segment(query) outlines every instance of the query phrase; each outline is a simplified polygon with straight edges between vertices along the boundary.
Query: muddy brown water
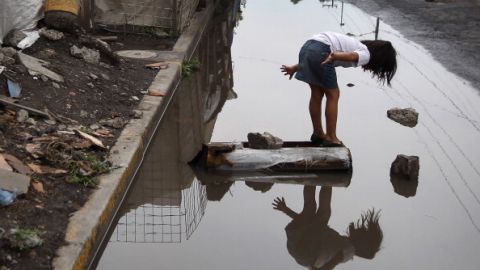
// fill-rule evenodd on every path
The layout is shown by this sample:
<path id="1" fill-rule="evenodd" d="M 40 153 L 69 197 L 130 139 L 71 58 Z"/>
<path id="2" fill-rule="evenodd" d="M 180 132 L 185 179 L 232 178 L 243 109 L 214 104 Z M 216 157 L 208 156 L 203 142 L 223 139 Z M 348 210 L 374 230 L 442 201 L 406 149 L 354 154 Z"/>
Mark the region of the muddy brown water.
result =
<path id="1" fill-rule="evenodd" d="M 255 185 L 236 182 L 230 185 L 203 186 L 187 163 L 200 148 L 202 143 L 210 141 L 245 141 L 247 132 L 268 131 L 286 140 L 304 140 L 309 138 L 311 130 L 307 107 L 309 91 L 305 84 L 284 78 L 278 69 L 282 63 L 295 63 L 299 48 L 308 37 L 317 32 L 329 30 L 359 35 L 373 31 L 375 19 L 353 6 L 345 4 L 344 26 L 340 27 L 340 8 L 328 7 L 317 1 L 302 1 L 295 5 L 288 1 L 247 1 L 238 27 L 234 29 L 231 57 L 228 48 L 233 35 L 222 30 L 222 21 L 232 31 L 235 7 L 227 7 L 226 15 L 218 17 L 197 52 L 201 65 L 200 71 L 182 82 L 151 146 L 97 268 L 97 269 L 301 269 L 307 265 L 337 264 L 335 269 L 477 269 L 480 262 L 480 153 L 478 146 L 480 126 L 479 92 L 440 65 L 420 46 L 402 37 L 401 33 L 384 24 L 380 25 L 380 38 L 392 40 L 398 52 L 399 69 L 391 88 L 381 86 L 359 69 L 336 69 L 342 93 L 337 134 L 352 151 L 354 168 L 349 187 L 308 187 L 291 184 Z M 380 214 L 379 224 L 383 237 L 370 258 L 362 258 L 347 231 L 349 224 L 358 220 L 369 208 Z M 392 185 L 389 174 L 390 165 L 398 153 L 420 156 L 420 174 L 418 183 Z M 293 220 L 283 213 L 273 209 L 272 203 L 277 196 L 284 198 L 288 207 L 297 212 L 302 211 L 305 201 L 331 207 L 330 215 L 323 209 L 319 218 L 306 218 L 288 225 Z M 393 107 L 414 107 L 420 114 L 419 123 L 414 129 L 402 126 L 386 118 L 386 111 Z M 370 235 L 363 244 L 371 248 L 376 237 Z M 233 59 L 233 89 L 228 75 Z M 374 38 L 371 33 L 360 38 Z"/>

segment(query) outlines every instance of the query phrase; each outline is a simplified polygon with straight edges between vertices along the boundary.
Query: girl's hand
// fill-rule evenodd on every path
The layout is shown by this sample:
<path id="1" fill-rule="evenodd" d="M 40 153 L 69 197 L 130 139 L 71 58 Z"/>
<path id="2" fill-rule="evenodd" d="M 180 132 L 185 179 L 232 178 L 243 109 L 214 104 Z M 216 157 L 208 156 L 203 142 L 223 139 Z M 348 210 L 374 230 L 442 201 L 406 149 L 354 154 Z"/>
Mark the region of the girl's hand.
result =
<path id="1" fill-rule="evenodd" d="M 322 62 L 322 66 L 324 64 L 329 64 L 333 62 L 334 60 L 333 56 L 334 57 L 333 51 L 332 53 L 330 53 L 326 59 Z"/>
<path id="2" fill-rule="evenodd" d="M 291 80 L 292 77 L 296 72 L 298 68 L 298 65 L 290 66 L 282 65 L 281 70 L 284 74 L 285 76 L 289 76 L 289 80 Z"/>
<path id="3" fill-rule="evenodd" d="M 277 197 L 273 200 L 275 201 L 272 203 L 274 209 L 277 210 L 284 212 L 285 211 L 288 209 L 284 198 Z"/>

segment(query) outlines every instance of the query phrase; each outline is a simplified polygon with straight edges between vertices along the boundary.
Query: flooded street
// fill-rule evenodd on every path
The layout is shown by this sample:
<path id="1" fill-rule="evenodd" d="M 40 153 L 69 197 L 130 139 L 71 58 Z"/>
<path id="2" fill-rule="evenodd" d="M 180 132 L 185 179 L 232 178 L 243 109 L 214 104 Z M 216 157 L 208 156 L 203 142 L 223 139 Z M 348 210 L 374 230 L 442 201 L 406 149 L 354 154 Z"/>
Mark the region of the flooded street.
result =
<path id="1" fill-rule="evenodd" d="M 296 184 L 261 184 L 238 182 L 202 184 L 188 163 L 201 149 L 201 144 L 216 141 L 246 141 L 248 132 L 269 132 L 285 140 L 303 141 L 309 139 L 312 132 L 308 109 L 310 90 L 305 83 L 284 77 L 280 71 L 280 65 L 296 63 L 300 46 L 313 35 L 322 31 L 350 33 L 361 39 L 373 39 L 376 19 L 347 3 L 341 19 L 341 2 L 335 2 L 333 7 L 318 1 L 279 1 L 257 0 L 246 2 L 239 14 L 237 5 L 221 7 L 196 53 L 200 63 L 200 71 L 183 80 L 176 93 L 133 185 L 97 269 L 304 269 L 303 264 L 320 265 L 328 260 L 335 269 L 477 269 L 480 261 L 480 154 L 478 143 L 480 136 L 480 91 L 446 70 L 418 45 L 402 37 L 401 33 L 381 22 L 379 38 L 391 41 L 397 50 L 398 70 L 391 87 L 382 86 L 359 68 L 336 68 L 341 93 L 337 134 L 351 151 L 353 160 L 353 174 L 340 177 L 344 187 L 306 187 Z M 364 239 L 369 246 L 377 240 L 380 249 L 367 259 L 354 255 L 356 245 L 347 232 L 350 224 L 372 209 L 380 215 L 379 224 L 381 232 Z M 275 197 L 283 197 L 288 207 L 299 214 L 306 203 L 316 198 L 316 204 L 331 210 L 328 226 L 302 229 L 301 222 L 290 223 L 293 219 L 272 207 Z M 390 182 L 390 167 L 397 154 L 416 155 L 420 160 L 420 173 L 418 183 Z M 419 113 L 419 124 L 413 128 L 402 126 L 386 118 L 386 111 L 394 107 L 414 107 Z M 304 237 L 323 241 L 300 241 L 292 232 L 291 227 L 299 228 Z M 325 182 L 339 175 L 324 174 Z"/>

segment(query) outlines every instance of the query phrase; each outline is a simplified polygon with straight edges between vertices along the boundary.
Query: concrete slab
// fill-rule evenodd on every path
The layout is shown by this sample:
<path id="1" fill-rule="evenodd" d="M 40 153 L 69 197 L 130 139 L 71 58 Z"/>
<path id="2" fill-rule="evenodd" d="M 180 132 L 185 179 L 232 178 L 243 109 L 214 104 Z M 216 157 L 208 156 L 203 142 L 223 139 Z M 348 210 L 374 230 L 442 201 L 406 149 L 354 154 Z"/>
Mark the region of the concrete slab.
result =
<path id="1" fill-rule="evenodd" d="M 64 78 L 60 75 L 44 67 L 49 65 L 49 62 L 39 59 L 20 52 L 18 52 L 17 55 L 18 60 L 28 69 L 39 73 L 44 75 L 53 80 L 57 82 L 64 82 Z"/>
<path id="2" fill-rule="evenodd" d="M 28 192 L 28 189 L 30 185 L 30 177 L 17 173 L 6 170 L 0 169 L 0 189 L 1 189 L 19 194 L 24 194 Z"/>

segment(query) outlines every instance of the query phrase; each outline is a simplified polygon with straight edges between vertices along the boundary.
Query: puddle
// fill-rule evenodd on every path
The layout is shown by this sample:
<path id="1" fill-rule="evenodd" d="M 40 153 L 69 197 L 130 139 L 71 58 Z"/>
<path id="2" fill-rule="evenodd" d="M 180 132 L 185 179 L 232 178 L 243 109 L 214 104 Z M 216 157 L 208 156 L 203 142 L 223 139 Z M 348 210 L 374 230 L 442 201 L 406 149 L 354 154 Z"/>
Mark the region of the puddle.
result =
<path id="1" fill-rule="evenodd" d="M 295 63 L 299 49 L 305 40 L 315 33 L 328 30 L 354 34 L 372 40 L 376 20 L 351 5 L 344 5 L 344 19 L 340 18 L 342 6 L 328 7 L 317 1 L 275 1 L 259 0 L 247 2 L 234 33 L 230 60 L 229 48 L 236 7 L 224 7 L 226 11 L 210 28 L 197 53 L 201 64 L 200 72 L 183 81 L 151 147 L 97 269 L 300 269 L 309 261 L 338 263 L 335 269 L 474 269 L 480 262 L 477 254 L 480 249 L 480 153 L 477 146 L 480 128 L 479 92 L 440 65 L 420 46 L 403 38 L 397 31 L 381 22 L 379 38 L 392 41 L 398 52 L 399 69 L 391 88 L 380 86 L 360 69 L 337 69 L 341 92 L 338 135 L 351 150 L 353 159 L 353 173 L 341 187 L 305 187 L 299 184 L 259 183 L 219 180 L 206 186 L 198 181 L 192 169 L 186 164 L 200 149 L 202 141 L 246 141 L 246 133 L 267 131 L 286 140 L 306 140 L 312 134 L 307 107 L 309 95 L 308 86 L 298 81 L 283 78 L 279 65 Z M 379 214 L 379 226 L 366 242 L 371 243 L 382 234 L 382 240 L 371 248 L 368 258 L 354 255 L 347 228 L 372 208 Z M 390 178 L 390 166 L 397 154 L 416 155 L 420 157 L 420 173 L 418 181 L 409 185 Z M 386 111 L 393 107 L 414 107 L 419 113 L 419 123 L 414 129 L 402 126 L 386 118 Z M 273 208 L 272 204 L 277 197 L 283 197 L 289 208 L 298 213 L 303 209 L 312 209 L 312 199 L 321 206 L 319 218 L 313 213 L 292 225 L 290 217 Z M 303 237 L 319 241 L 308 241 L 308 248 L 295 243 Z M 234 91 L 232 87 L 231 59 L 233 59 Z M 300 228 L 301 233 L 292 233 L 291 227 Z M 332 180 L 334 176 L 325 175 L 325 181 Z M 315 229 L 301 224 L 316 224 Z"/>

